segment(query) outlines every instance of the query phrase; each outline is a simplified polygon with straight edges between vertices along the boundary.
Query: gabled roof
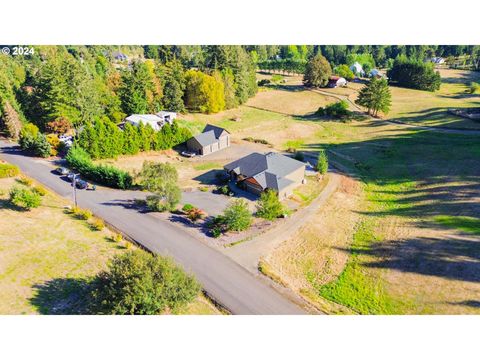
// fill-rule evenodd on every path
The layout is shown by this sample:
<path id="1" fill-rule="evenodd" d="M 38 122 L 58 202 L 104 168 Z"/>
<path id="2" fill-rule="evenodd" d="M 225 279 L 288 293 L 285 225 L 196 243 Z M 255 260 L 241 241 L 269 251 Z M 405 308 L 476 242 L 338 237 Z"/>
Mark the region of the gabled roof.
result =
<path id="1" fill-rule="evenodd" d="M 213 125 L 207 124 L 202 133 L 198 134 L 193 137 L 201 146 L 207 146 L 212 144 L 218 142 L 219 137 L 223 135 L 221 134 L 227 133 L 228 135 L 228 131 L 220 127 L 215 126 Z"/>
<path id="2" fill-rule="evenodd" d="M 271 152 L 266 154 L 254 153 L 248 155 L 224 166 L 224 169 L 228 171 L 234 171 L 236 174 L 244 176 L 247 178 L 253 177 L 264 189 L 270 188 L 278 191 L 293 183 L 293 181 L 284 177 L 299 169 L 305 167 L 304 163 L 278 153 Z"/>
<path id="3" fill-rule="evenodd" d="M 209 124 L 207 124 L 204 129 L 203 132 L 214 131 L 216 139 L 217 138 L 219 138 L 224 132 L 229 133 L 226 129 L 216 126 Z"/>
<path id="4" fill-rule="evenodd" d="M 210 129 L 210 131 L 199 133 L 201 134 L 196 135 L 193 137 L 202 147 L 210 145 L 218 141 L 218 139 L 215 135 L 214 131 Z"/>

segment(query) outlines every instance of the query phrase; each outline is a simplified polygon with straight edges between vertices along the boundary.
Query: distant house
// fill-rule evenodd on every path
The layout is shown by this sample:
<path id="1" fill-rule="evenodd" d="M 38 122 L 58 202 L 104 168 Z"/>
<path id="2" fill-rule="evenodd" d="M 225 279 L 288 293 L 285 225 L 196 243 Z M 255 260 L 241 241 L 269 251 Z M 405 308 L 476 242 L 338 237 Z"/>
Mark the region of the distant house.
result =
<path id="1" fill-rule="evenodd" d="M 328 87 L 333 88 L 339 87 L 343 87 L 347 85 L 347 81 L 345 78 L 337 76 L 331 76 L 327 85 Z"/>
<path id="2" fill-rule="evenodd" d="M 353 71 L 356 76 L 361 76 L 362 78 L 365 74 L 365 73 L 361 64 L 357 62 L 354 63 L 354 64 L 350 66 L 350 70 Z"/>
<path id="3" fill-rule="evenodd" d="M 139 126 L 140 123 L 143 123 L 145 125 L 149 125 L 156 131 L 158 131 L 167 123 L 171 125 L 176 117 L 176 113 L 172 112 L 162 111 L 156 114 L 133 114 L 127 117 L 125 121 L 135 126 Z"/>
<path id="4" fill-rule="evenodd" d="M 226 148 L 230 146 L 230 133 L 226 130 L 220 127 L 215 126 L 207 124 L 202 133 L 192 137 L 187 142 L 187 148 L 191 151 L 199 155 L 206 155 L 220 150 Z"/>
<path id="5" fill-rule="evenodd" d="M 437 65 L 441 65 L 445 63 L 445 59 L 441 57 L 434 57 L 430 59 L 430 63 L 431 62 Z"/>
<path id="6" fill-rule="evenodd" d="M 369 77 L 373 78 L 373 77 L 381 79 L 382 78 L 387 79 L 386 75 L 383 73 L 379 71 L 381 70 L 376 69 L 372 69 L 369 73 Z"/>
<path id="7" fill-rule="evenodd" d="M 305 182 L 305 165 L 304 163 L 278 153 L 271 152 L 266 154 L 257 153 L 255 152 L 224 166 L 225 171 L 229 174 L 230 178 L 238 183 L 238 185 L 246 190 L 255 194 L 259 194 L 268 189 L 274 190 L 278 195 L 282 199 L 290 196 L 295 188 Z"/>
<path id="8" fill-rule="evenodd" d="M 128 56 L 123 53 L 119 51 L 113 51 L 111 55 L 114 60 L 119 61 L 126 61 L 128 60 Z"/>

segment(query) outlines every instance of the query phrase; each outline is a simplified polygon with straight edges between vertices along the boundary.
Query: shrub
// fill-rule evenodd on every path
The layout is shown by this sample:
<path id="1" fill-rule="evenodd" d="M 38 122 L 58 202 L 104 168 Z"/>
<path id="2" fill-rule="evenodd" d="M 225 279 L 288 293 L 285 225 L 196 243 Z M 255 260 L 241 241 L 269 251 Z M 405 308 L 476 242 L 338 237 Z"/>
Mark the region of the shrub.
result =
<path id="1" fill-rule="evenodd" d="M 71 128 L 71 125 L 69 121 L 64 117 L 59 117 L 51 121 L 46 124 L 46 130 L 49 132 L 57 134 L 64 134 L 68 132 Z"/>
<path id="2" fill-rule="evenodd" d="M 92 216 L 93 215 L 91 211 L 87 209 L 81 209 L 77 207 L 74 213 L 77 218 L 83 220 L 89 220 Z"/>
<path id="3" fill-rule="evenodd" d="M 285 209 L 283 205 L 280 201 L 276 192 L 272 190 L 267 190 L 262 193 L 258 202 L 257 207 L 257 216 L 269 220 L 273 220 L 283 215 Z"/>
<path id="4" fill-rule="evenodd" d="M 346 117 L 351 116 L 351 111 L 349 111 L 349 107 L 348 103 L 344 100 L 338 102 L 329 104 L 328 105 L 324 107 L 320 107 L 317 112 L 318 115 L 323 116 L 329 116 L 335 118 L 341 119 Z"/>
<path id="5" fill-rule="evenodd" d="M 105 228 L 105 224 L 103 220 L 98 218 L 94 218 L 90 225 L 92 229 L 96 231 L 101 231 Z"/>
<path id="6" fill-rule="evenodd" d="M 162 212 L 169 211 L 173 210 L 173 208 L 165 199 L 158 195 L 150 195 L 146 197 L 146 205 L 149 210 L 155 212 Z"/>
<path id="7" fill-rule="evenodd" d="M 50 156 L 51 148 L 50 144 L 49 144 L 45 135 L 39 132 L 39 129 L 34 125 L 29 123 L 24 126 L 20 132 L 19 143 L 22 149 L 31 153 L 36 156 L 46 157 Z"/>
<path id="8" fill-rule="evenodd" d="M 10 191 L 10 202 L 14 205 L 28 210 L 39 207 L 41 204 L 41 196 L 32 190 L 30 189 L 22 189 L 17 187 L 13 187 Z"/>
<path id="9" fill-rule="evenodd" d="M 170 259 L 158 256 L 142 251 L 130 251 L 121 255 L 116 255 L 108 266 L 108 270 L 101 272 L 94 281 L 92 296 L 96 314 L 124 314 L 153 315 L 161 313 L 167 310 L 176 311 L 195 299 L 201 290 L 200 286 L 193 276 L 187 274 Z"/>
<path id="10" fill-rule="evenodd" d="M 224 211 L 223 216 L 225 220 L 225 224 L 228 231 L 242 231 L 247 229 L 250 227 L 252 220 L 252 216 L 248 207 L 248 203 L 243 199 L 233 199 Z"/>
<path id="11" fill-rule="evenodd" d="M 270 84 L 272 82 L 268 79 L 263 79 L 258 82 L 258 86 L 266 86 Z"/>
<path id="12" fill-rule="evenodd" d="M 24 176 L 20 177 L 17 181 L 21 184 L 27 186 L 31 186 L 32 184 L 32 180 Z"/>
<path id="13" fill-rule="evenodd" d="M 277 74 L 273 74 L 271 77 L 271 81 L 275 83 L 280 83 L 283 79 L 283 77 L 281 75 Z"/>
<path id="14" fill-rule="evenodd" d="M 13 165 L 12 164 L 0 163 L 0 178 L 14 177 L 18 175 L 20 172 L 19 168 L 17 166 Z"/>
<path id="15" fill-rule="evenodd" d="M 299 152 L 297 151 L 294 156 L 294 160 L 295 159 L 299 161 L 302 161 L 303 162 L 305 158 L 303 153 L 301 152 Z"/>
<path id="16" fill-rule="evenodd" d="M 471 95 L 472 94 L 480 93 L 480 83 L 472 82 L 471 82 L 469 86 L 468 91 Z"/>
<path id="17" fill-rule="evenodd" d="M 213 218 L 208 222 L 207 226 L 210 230 L 213 237 L 217 238 L 223 233 L 228 231 L 228 228 L 225 217 L 222 215 L 220 215 Z"/>
<path id="18" fill-rule="evenodd" d="M 209 191 L 209 187 L 207 186 L 200 186 L 199 189 L 201 192 L 207 192 Z"/>
<path id="19" fill-rule="evenodd" d="M 128 172 L 120 170 L 111 166 L 99 165 L 95 165 L 88 154 L 83 149 L 74 146 L 69 151 L 66 157 L 67 162 L 72 169 L 76 170 L 87 179 L 91 180 L 104 185 L 122 189 L 129 189 L 132 185 L 132 177 Z"/>
<path id="20" fill-rule="evenodd" d="M 206 215 L 204 211 L 200 209 L 194 207 L 194 208 L 189 210 L 187 213 L 187 217 L 190 221 L 195 222 L 205 217 Z"/>
<path id="21" fill-rule="evenodd" d="M 117 233 L 111 236 L 111 241 L 116 242 L 114 243 L 119 243 L 123 240 L 123 236 L 121 234 Z"/>
<path id="22" fill-rule="evenodd" d="M 52 156 L 56 156 L 60 150 L 60 144 L 62 144 L 56 134 L 48 134 L 46 137 L 47 141 L 49 144 L 51 149 L 50 151 L 50 155 Z"/>
<path id="23" fill-rule="evenodd" d="M 229 186 L 227 185 L 217 186 L 217 191 L 221 194 L 225 195 L 229 195 L 231 191 Z"/>
<path id="24" fill-rule="evenodd" d="M 320 174 L 326 174 L 328 170 L 328 158 L 326 153 L 325 150 L 321 149 L 319 152 L 317 160 L 316 169 Z"/>
<path id="25" fill-rule="evenodd" d="M 45 196 L 47 194 L 47 190 L 44 187 L 40 186 L 34 186 L 32 190 L 36 193 L 41 196 Z"/>
<path id="26" fill-rule="evenodd" d="M 193 205 L 186 203 L 188 204 L 186 204 L 182 207 L 182 211 L 184 211 L 186 213 L 191 210 L 195 208 Z"/>

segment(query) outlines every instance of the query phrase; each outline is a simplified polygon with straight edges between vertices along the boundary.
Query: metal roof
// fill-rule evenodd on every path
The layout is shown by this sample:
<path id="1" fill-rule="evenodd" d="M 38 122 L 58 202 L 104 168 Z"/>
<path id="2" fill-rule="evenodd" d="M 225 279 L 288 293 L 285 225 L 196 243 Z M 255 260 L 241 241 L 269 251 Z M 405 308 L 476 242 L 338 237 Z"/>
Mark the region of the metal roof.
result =
<path id="1" fill-rule="evenodd" d="M 233 171 L 248 178 L 252 177 L 264 188 L 271 188 L 276 190 L 280 190 L 293 183 L 293 181 L 284 177 L 301 168 L 306 166 L 304 163 L 278 153 L 271 152 L 266 154 L 254 153 L 248 155 L 224 166 L 224 169 L 228 171 Z"/>

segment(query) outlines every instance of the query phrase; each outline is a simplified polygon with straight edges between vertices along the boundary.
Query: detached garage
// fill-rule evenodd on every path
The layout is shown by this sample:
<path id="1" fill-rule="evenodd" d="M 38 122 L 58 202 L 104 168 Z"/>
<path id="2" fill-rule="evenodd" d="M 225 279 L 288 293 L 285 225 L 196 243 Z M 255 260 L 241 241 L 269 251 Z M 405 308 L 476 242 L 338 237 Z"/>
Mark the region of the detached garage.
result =
<path id="1" fill-rule="evenodd" d="M 207 125 L 203 131 L 203 132 L 191 138 L 187 142 L 187 148 L 191 151 L 199 155 L 206 155 L 220 150 L 226 148 L 230 146 L 230 133 L 226 130 L 222 128 L 215 126 L 211 125 Z"/>

